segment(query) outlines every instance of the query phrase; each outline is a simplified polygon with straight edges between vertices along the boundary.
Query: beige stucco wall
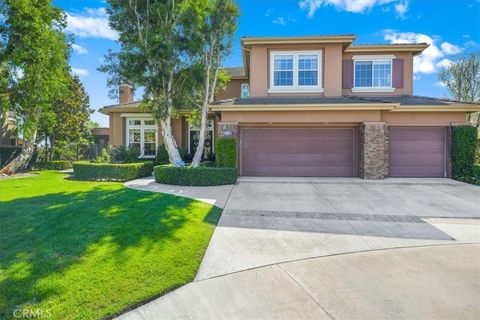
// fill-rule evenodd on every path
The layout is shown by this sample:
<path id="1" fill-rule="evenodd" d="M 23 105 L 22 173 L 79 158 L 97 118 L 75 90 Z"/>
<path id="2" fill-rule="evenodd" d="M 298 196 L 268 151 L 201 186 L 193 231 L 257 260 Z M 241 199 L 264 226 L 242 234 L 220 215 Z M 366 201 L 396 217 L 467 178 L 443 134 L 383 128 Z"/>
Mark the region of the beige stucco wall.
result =
<path id="1" fill-rule="evenodd" d="M 241 111 L 235 112 L 222 112 L 221 118 L 222 122 L 256 123 L 264 123 L 268 124 L 273 123 L 315 123 L 322 125 L 333 122 L 338 123 L 360 123 L 366 121 L 380 121 L 381 115 L 381 111 L 274 111 Z"/>
<path id="2" fill-rule="evenodd" d="M 253 45 L 251 49 L 250 58 L 250 92 L 251 96 L 272 96 L 281 94 L 268 94 L 270 78 L 270 51 L 306 51 L 310 50 L 317 51 L 322 51 L 322 82 L 325 96 L 340 96 L 342 84 L 342 44 L 319 44 L 317 45 Z M 289 95 L 297 95 L 300 93 L 292 93 Z"/>
<path id="3" fill-rule="evenodd" d="M 224 100 L 228 99 L 239 98 L 241 95 L 241 84 L 245 83 L 249 83 L 249 79 L 231 79 L 229 83 L 227 85 L 225 89 L 219 90 L 218 96 L 216 98 L 217 102 L 219 100 Z"/>
<path id="4" fill-rule="evenodd" d="M 282 123 L 283 124 L 313 124 L 320 126 L 344 123 L 380 122 L 385 122 L 390 125 L 399 125 L 414 126 L 418 125 L 427 126 L 447 126 L 452 123 L 461 123 L 465 122 L 466 112 L 400 112 L 378 111 L 232 111 L 230 112 L 222 112 L 221 117 L 221 122 L 238 122 L 240 125 L 245 124 L 262 124 L 270 125 Z"/>
<path id="5" fill-rule="evenodd" d="M 120 117 L 120 113 L 111 113 L 109 116 L 109 143 L 114 146 L 120 146 L 125 144 L 125 125 L 124 118 Z"/>
<path id="6" fill-rule="evenodd" d="M 393 54 L 396 58 L 404 60 L 404 68 L 403 72 L 404 78 L 404 88 L 395 88 L 394 92 L 370 92 L 366 93 L 352 92 L 351 89 L 342 89 L 342 95 L 372 96 L 376 96 L 403 95 L 413 95 L 413 54 L 410 52 L 393 52 L 389 53 L 381 52 L 357 53 L 345 53 L 344 51 L 342 59 L 351 59 L 355 55 L 389 55 Z"/>
<path id="7" fill-rule="evenodd" d="M 381 119 L 385 122 L 390 125 L 407 125 L 412 126 L 416 125 L 435 126 L 447 126 L 452 123 L 462 123 L 466 121 L 466 112 L 382 112 Z"/>

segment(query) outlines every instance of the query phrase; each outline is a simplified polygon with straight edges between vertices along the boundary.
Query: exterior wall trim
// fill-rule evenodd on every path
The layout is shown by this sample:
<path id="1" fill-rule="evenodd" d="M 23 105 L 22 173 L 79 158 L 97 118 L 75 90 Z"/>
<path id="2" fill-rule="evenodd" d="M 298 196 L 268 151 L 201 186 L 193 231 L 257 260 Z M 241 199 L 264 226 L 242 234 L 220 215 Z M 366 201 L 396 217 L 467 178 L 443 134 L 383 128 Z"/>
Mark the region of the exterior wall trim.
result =
<path id="1" fill-rule="evenodd" d="M 307 111 L 311 110 L 326 111 L 354 111 L 377 110 L 393 110 L 396 104 L 388 104 L 384 103 L 380 104 L 365 104 L 333 104 L 332 105 L 324 104 L 320 105 L 316 104 L 306 104 L 284 105 L 211 105 L 210 108 L 213 111 L 220 111 L 224 112 L 229 111 Z"/>

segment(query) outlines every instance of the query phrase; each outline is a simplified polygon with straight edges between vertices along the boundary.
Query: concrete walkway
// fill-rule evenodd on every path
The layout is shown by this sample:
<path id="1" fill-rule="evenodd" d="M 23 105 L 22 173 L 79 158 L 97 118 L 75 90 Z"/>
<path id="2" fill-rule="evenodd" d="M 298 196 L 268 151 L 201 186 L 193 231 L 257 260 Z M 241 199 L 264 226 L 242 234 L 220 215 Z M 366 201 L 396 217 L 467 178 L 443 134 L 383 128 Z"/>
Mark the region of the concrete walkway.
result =
<path id="1" fill-rule="evenodd" d="M 268 266 L 191 283 L 119 317 L 126 320 L 167 319 L 368 319 L 477 319 L 480 312 L 480 245 L 450 245 L 373 251 L 302 260 Z"/>
<path id="2" fill-rule="evenodd" d="M 233 185 L 216 186 L 208 187 L 175 186 L 156 183 L 153 177 L 146 177 L 143 178 L 125 182 L 124 185 L 129 188 L 146 191 L 164 193 L 180 196 L 196 199 L 216 206 L 223 209 L 233 188 Z"/>

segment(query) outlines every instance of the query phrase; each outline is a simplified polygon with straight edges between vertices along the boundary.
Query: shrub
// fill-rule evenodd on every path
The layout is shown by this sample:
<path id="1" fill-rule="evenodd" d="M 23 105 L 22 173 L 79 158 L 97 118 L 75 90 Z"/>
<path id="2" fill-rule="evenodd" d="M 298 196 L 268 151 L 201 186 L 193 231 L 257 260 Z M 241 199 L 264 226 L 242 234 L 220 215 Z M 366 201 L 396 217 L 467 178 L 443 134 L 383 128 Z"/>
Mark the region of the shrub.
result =
<path id="1" fill-rule="evenodd" d="M 195 168 L 189 166 L 179 167 L 174 167 L 171 165 L 161 165 L 154 168 L 154 173 L 156 182 L 173 185 L 196 186 L 208 186 L 233 184 L 237 181 L 237 168 L 205 167 L 202 166 Z"/>
<path id="2" fill-rule="evenodd" d="M 479 185 L 480 185 L 480 165 L 475 165 L 469 174 L 460 175 L 456 177 L 457 180 L 472 184 Z"/>
<path id="3" fill-rule="evenodd" d="M 119 181 L 127 181 L 151 175 L 153 170 L 153 163 L 151 162 L 130 163 L 120 164 L 111 164 L 93 163 L 84 161 L 73 162 L 74 175 L 77 179 L 85 180 Z"/>
<path id="4" fill-rule="evenodd" d="M 477 141 L 477 129 L 471 126 L 460 126 L 458 127 L 452 127 L 452 134 L 451 138 L 452 146 L 451 154 L 452 166 L 452 173 L 453 177 L 456 177 L 470 174 L 474 166 Z"/>
<path id="5" fill-rule="evenodd" d="M 216 162 L 218 167 L 237 167 L 237 143 L 236 139 L 232 138 L 221 138 L 216 140 Z"/>
<path id="6" fill-rule="evenodd" d="M 168 164 L 169 162 L 169 158 L 168 153 L 164 144 L 160 144 L 157 149 L 156 153 L 155 162 L 157 164 Z M 185 161 L 187 159 L 187 155 L 188 153 L 186 149 L 180 147 L 178 149 L 181 159 Z"/>
<path id="7" fill-rule="evenodd" d="M 34 168 L 40 170 L 64 170 L 72 168 L 72 164 L 70 161 L 66 160 L 56 160 L 52 161 L 36 161 L 34 164 Z"/>
<path id="8" fill-rule="evenodd" d="M 138 148 L 134 147 L 127 147 L 126 150 L 123 161 L 125 163 L 135 163 L 139 161 L 140 151 Z"/>
<path id="9" fill-rule="evenodd" d="M 95 162 L 98 163 L 109 163 L 111 162 L 111 158 L 109 153 L 108 152 L 106 148 L 103 148 L 99 156 L 96 158 Z"/>

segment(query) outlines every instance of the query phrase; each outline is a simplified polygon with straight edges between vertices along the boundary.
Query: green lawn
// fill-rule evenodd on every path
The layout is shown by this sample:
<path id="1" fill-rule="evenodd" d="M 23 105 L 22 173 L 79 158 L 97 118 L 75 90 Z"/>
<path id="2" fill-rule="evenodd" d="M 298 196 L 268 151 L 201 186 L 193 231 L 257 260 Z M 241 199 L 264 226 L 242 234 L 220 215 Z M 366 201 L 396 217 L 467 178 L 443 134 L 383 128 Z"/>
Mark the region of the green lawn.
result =
<path id="1" fill-rule="evenodd" d="M 138 191 L 125 188 L 121 183 L 76 181 L 65 179 L 66 175 L 51 171 L 43 171 L 36 177 L 0 180 L 0 319 L 13 318 L 14 308 L 37 310 L 41 309 L 44 315 L 51 315 L 50 319 L 97 319 L 111 316 L 191 281 L 195 275 L 221 212 L 218 208 L 199 201 L 168 195 Z"/>

